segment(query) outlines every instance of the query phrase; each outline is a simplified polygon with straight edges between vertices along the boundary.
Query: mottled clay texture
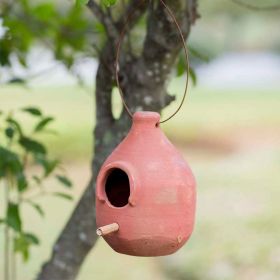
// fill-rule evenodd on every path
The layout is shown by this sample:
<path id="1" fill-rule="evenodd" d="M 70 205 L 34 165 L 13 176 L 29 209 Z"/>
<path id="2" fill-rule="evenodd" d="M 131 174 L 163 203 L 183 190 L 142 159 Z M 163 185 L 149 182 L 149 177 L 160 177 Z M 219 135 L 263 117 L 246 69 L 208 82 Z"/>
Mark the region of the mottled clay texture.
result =
<path id="1" fill-rule="evenodd" d="M 194 224 L 196 199 L 195 180 L 189 167 L 183 158 L 162 132 L 158 123 L 160 119 L 159 114 L 151 112 L 138 112 L 134 115 L 132 128 L 127 136 L 108 158 L 102 167 L 97 179 L 96 196 L 96 221 L 98 227 L 114 223 L 119 223 L 119 231 L 104 237 L 107 243 L 117 252 L 135 256 L 161 256 L 171 254 L 175 252 L 184 245 L 189 238 L 193 230 Z M 115 207 L 109 202 L 105 188 L 108 177 L 112 171 L 118 169 L 123 171 L 128 175 L 130 190 L 130 195 L 127 205 L 120 207 Z"/>

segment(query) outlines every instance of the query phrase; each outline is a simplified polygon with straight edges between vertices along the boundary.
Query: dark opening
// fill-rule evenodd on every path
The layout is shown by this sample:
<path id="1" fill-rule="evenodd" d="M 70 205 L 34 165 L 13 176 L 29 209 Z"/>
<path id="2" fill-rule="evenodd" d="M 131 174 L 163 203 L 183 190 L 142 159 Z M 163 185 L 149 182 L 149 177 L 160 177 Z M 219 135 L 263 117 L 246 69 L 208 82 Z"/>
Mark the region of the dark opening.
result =
<path id="1" fill-rule="evenodd" d="M 120 169 L 113 169 L 108 176 L 107 179 L 105 186 L 105 191 L 108 199 L 111 204 L 115 207 L 123 207 L 128 204 L 128 202 L 130 194 L 130 188 L 129 179 L 126 173 Z"/>

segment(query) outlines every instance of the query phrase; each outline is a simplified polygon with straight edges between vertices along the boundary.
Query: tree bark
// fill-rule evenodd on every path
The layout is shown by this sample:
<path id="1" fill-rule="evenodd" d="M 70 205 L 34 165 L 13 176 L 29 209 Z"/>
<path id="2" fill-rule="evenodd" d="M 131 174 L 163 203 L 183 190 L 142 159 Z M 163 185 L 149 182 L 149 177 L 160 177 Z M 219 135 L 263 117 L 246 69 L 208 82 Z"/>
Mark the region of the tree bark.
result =
<path id="1" fill-rule="evenodd" d="M 69 280 L 76 279 L 81 266 L 87 255 L 95 244 L 97 238 L 96 234 L 94 189 L 96 177 L 103 162 L 110 153 L 125 136 L 132 122 L 124 110 L 119 119 L 115 120 L 112 113 L 112 103 L 111 97 L 114 84 L 115 43 L 118 38 L 109 38 L 114 35 L 112 29 L 108 40 L 99 57 L 100 62 L 96 78 L 96 127 L 94 133 L 94 158 L 92 162 L 92 177 L 86 189 L 74 211 L 54 246 L 50 260 L 43 265 L 37 280 Z M 147 28 L 146 37 L 142 53 L 139 58 L 122 50 L 120 62 L 120 79 L 124 94 L 132 111 L 141 110 L 151 110 L 160 111 L 173 100 L 166 92 L 166 82 L 182 46 L 175 26 L 162 5 L 157 1 L 153 1 L 148 10 Z M 189 34 L 191 25 L 197 17 L 196 0 L 166 0 L 178 20 L 186 38 Z M 120 32 L 125 15 L 130 13 L 135 0 L 131 1 L 124 14 L 115 25 L 116 30 Z M 135 24 L 148 6 L 145 5 L 132 21 Z M 89 4 L 94 8 L 94 1 L 90 1 Z M 133 24 L 128 26 L 131 30 Z"/>

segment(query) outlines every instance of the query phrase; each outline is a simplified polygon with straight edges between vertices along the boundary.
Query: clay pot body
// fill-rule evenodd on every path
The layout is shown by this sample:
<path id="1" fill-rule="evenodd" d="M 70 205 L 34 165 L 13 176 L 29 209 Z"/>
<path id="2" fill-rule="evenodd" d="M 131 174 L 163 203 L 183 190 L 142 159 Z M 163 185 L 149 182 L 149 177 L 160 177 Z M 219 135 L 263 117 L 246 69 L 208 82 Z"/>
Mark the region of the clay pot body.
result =
<path id="1" fill-rule="evenodd" d="M 135 256 L 160 256 L 172 254 L 184 245 L 192 233 L 194 225 L 196 197 L 194 176 L 183 158 L 165 136 L 157 124 L 160 119 L 159 114 L 151 112 L 138 112 L 134 115 L 132 128 L 127 136 L 111 154 L 103 165 L 98 176 L 96 188 L 96 221 L 98 227 L 114 223 L 119 224 L 119 230 L 104 237 L 107 243 L 117 252 Z"/>

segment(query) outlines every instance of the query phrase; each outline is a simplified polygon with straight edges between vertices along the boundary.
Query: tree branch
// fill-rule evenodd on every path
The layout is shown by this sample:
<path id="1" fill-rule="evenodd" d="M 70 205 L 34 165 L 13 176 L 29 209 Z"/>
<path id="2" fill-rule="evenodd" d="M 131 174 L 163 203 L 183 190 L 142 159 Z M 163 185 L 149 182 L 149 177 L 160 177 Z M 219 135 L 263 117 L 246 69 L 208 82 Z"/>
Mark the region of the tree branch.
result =
<path id="1" fill-rule="evenodd" d="M 113 119 L 111 111 L 111 106 L 112 76 L 107 67 L 101 62 L 98 69 L 96 91 L 97 125 L 95 129 L 95 152 L 96 156 L 93 163 L 93 168 L 92 177 L 86 190 L 82 196 L 71 217 L 56 242 L 50 259 L 43 267 L 37 279 L 42 280 L 71 280 L 75 279 L 84 260 L 90 250 L 94 246 L 97 237 L 95 233 L 96 226 L 95 223 L 95 211 L 94 186 L 99 168 L 112 149 L 113 141 L 108 141 L 108 134 L 106 137 L 106 132 L 110 131 L 113 124 Z M 109 46 L 102 51 L 101 57 L 108 59 L 112 54 Z"/>
<path id="2" fill-rule="evenodd" d="M 256 11 L 279 11 L 280 9 L 280 5 L 274 5 L 266 6 L 260 7 L 262 6 L 256 6 L 252 4 L 248 3 L 238 0 L 230 0 L 234 3 L 245 8 Z"/>
<path id="3" fill-rule="evenodd" d="M 115 58 L 114 51 L 114 46 L 111 40 L 108 39 L 104 48 L 99 55 L 100 59 L 96 79 L 96 118 L 97 122 L 94 133 L 95 144 L 94 145 L 94 158 L 92 162 L 92 177 L 86 189 L 72 215 L 55 244 L 50 260 L 43 266 L 41 271 L 37 278 L 39 280 L 72 280 L 76 279 L 80 268 L 85 258 L 96 242 L 97 237 L 95 232 L 96 228 L 95 221 L 95 206 L 94 193 L 96 177 L 101 166 L 109 154 L 117 144 L 121 141 L 129 127 L 129 122 L 126 117 L 120 122 L 115 121 L 112 114 L 111 96 L 114 83 L 113 68 Z M 112 68 L 107 66 L 112 64 Z"/>
<path id="4" fill-rule="evenodd" d="M 149 9 L 149 11 L 146 36 L 143 49 L 142 54 L 138 60 L 133 62 L 132 71 L 121 70 L 126 74 L 126 79 L 124 79 L 121 85 L 125 94 L 130 108 L 146 110 L 155 110 L 159 111 L 175 99 L 169 96 L 166 91 L 166 84 L 172 68 L 182 47 L 182 42 L 175 24 L 160 1 L 155 1 Z M 169 6 L 177 20 L 186 39 L 188 35 L 191 27 L 199 16 L 197 13 L 197 4 L 196 0 L 182 1 L 184 0 L 166 0 L 165 3 Z M 133 95 L 129 94 L 133 92 Z"/>
<path id="5" fill-rule="evenodd" d="M 96 242 L 95 225 L 94 181 L 103 162 L 116 145 L 123 139 L 130 125 L 128 114 L 123 113 L 119 119 L 115 120 L 112 115 L 111 96 L 114 83 L 113 74 L 114 70 L 115 50 L 114 40 L 110 37 L 100 55 L 100 63 L 96 79 L 96 118 L 97 122 L 94 134 L 95 143 L 94 148 L 95 157 L 92 163 L 92 178 L 86 190 L 57 241 L 54 247 L 51 258 L 43 267 L 37 280 L 74 280 L 77 276 L 82 263 L 90 250 Z M 122 69 L 125 73 L 123 83 L 125 91 L 128 95 L 129 104 L 140 110 L 151 109 L 160 111 L 167 102 L 164 77 L 171 71 L 171 66 L 180 50 L 181 43 L 178 39 L 175 44 L 173 41 L 176 29 L 169 20 L 163 8 L 155 5 L 155 9 L 150 8 L 150 12 L 146 39 L 142 57 L 122 62 Z M 168 3 L 180 21 L 186 37 L 189 33 L 191 22 L 191 10 L 195 11 L 196 0 L 169 0 Z M 140 8 L 139 13 L 134 14 L 132 21 L 129 25 L 130 30 L 146 10 L 147 6 Z M 91 9 L 98 13 L 102 23 L 104 20 L 103 16 L 95 5 L 94 1 L 90 1 Z M 138 0 L 131 0 L 130 4 L 122 16 L 127 16 Z M 120 17 L 117 23 L 118 31 L 123 27 L 124 19 Z M 161 24 L 157 23 L 157 15 L 165 18 L 158 21 L 168 30 L 162 30 Z M 155 38 L 151 38 L 158 33 L 163 33 Z M 167 38 L 170 33 L 172 40 Z M 108 65 L 112 65 L 109 70 Z"/>
<path id="6" fill-rule="evenodd" d="M 116 28 L 115 24 L 110 16 L 110 15 L 104 13 L 98 4 L 93 0 L 89 0 L 89 1 L 87 4 L 87 5 L 91 12 L 95 15 L 99 22 L 101 22 L 104 26 L 106 31 L 109 38 L 114 41 L 118 38 L 118 34 L 119 34 Z"/>
<path id="7" fill-rule="evenodd" d="M 149 1 L 145 0 L 131 0 L 130 2 L 124 10 L 123 14 L 121 14 L 116 24 L 117 27 L 120 32 L 123 28 L 126 28 L 126 30 L 131 30 L 136 23 L 137 23 L 139 19 L 145 12 L 146 11 L 149 4 Z"/>

